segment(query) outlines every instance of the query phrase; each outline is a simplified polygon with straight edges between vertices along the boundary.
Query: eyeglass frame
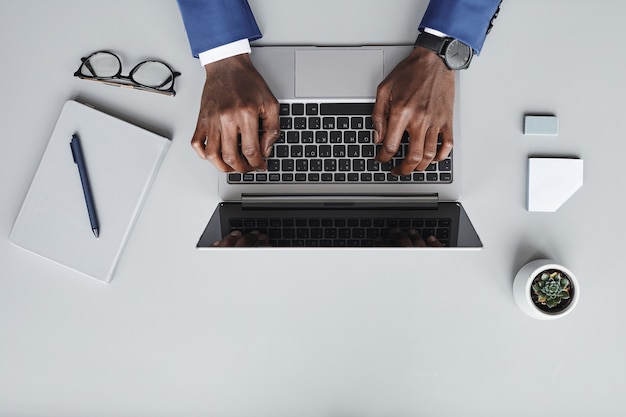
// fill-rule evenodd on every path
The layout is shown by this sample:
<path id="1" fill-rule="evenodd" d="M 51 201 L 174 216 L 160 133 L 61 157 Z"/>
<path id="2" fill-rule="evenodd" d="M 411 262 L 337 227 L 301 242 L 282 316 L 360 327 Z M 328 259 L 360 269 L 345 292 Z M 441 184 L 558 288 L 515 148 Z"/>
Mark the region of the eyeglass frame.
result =
<path id="1" fill-rule="evenodd" d="M 120 87 L 124 87 L 171 96 L 175 96 L 174 84 L 175 80 L 181 73 L 172 69 L 168 64 L 162 61 L 153 59 L 145 60 L 135 65 L 131 70 L 128 75 L 121 75 L 123 67 L 120 57 L 116 54 L 107 50 L 100 50 L 92 53 L 86 57 L 81 57 L 81 63 L 74 76 L 80 79 L 101 82 L 105 84 Z M 160 89 L 144 85 L 133 79 L 133 75 L 144 63 L 155 62 L 164 65 L 172 73 L 172 85 L 167 89 Z M 81 69 L 86 65 L 90 58 L 100 53 L 105 53 L 115 57 L 119 65 L 119 69 L 117 73 L 110 77 L 87 76 L 81 73 Z"/>

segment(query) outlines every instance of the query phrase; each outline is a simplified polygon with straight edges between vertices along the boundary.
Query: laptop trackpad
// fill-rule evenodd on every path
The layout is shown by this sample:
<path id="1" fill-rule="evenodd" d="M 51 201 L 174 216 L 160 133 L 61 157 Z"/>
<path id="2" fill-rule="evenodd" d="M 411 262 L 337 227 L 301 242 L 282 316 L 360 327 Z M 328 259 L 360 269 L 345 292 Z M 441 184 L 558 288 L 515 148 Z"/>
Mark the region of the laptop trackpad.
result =
<path id="1" fill-rule="evenodd" d="M 383 79 L 383 50 L 366 50 L 334 49 L 330 50 L 295 51 L 295 96 L 301 98 L 375 98 L 377 86 Z"/>

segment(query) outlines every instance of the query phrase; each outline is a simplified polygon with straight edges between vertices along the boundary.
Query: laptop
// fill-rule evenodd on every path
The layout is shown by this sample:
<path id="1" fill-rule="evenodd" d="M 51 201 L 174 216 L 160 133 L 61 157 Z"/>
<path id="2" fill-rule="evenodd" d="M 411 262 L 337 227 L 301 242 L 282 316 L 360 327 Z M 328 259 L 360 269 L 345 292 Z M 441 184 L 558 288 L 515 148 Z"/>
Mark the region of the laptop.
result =
<path id="1" fill-rule="evenodd" d="M 377 150 L 373 142 L 372 109 L 378 84 L 412 51 L 413 46 L 318 47 L 312 46 L 262 46 L 253 48 L 251 59 L 280 103 L 281 136 L 274 145 L 267 172 L 219 173 L 219 193 L 222 201 L 215 210 L 197 244 L 197 248 L 214 248 L 214 242 L 222 240 L 236 229 L 245 235 L 254 231 L 268 235 L 269 247 L 340 248 L 390 247 L 405 246 L 398 242 L 398 236 L 435 236 L 438 248 L 457 248 L 478 249 L 483 245 L 460 202 L 461 173 L 458 155 L 462 150 L 459 123 L 458 77 L 455 105 L 454 127 L 455 145 L 449 158 L 429 166 L 427 170 L 400 177 L 389 174 L 391 167 L 403 159 L 408 141 L 406 134 L 401 149 L 390 163 L 382 164 L 373 160 Z"/>

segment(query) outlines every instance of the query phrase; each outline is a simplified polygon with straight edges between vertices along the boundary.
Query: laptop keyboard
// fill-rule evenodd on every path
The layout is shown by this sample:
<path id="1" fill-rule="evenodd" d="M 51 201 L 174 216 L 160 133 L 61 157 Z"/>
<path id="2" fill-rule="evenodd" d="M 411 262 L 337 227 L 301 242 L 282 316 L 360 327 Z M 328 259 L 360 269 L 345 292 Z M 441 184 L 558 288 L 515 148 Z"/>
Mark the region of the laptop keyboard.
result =
<path id="1" fill-rule="evenodd" d="M 400 149 L 390 162 L 380 163 L 374 159 L 379 145 L 373 143 L 373 126 L 371 116 L 374 103 L 280 103 L 280 123 L 281 133 L 274 145 L 272 154 L 267 160 L 267 172 L 245 173 L 228 173 L 228 183 L 384 183 L 394 184 L 403 183 L 452 183 L 452 153 L 445 160 L 433 163 L 423 172 L 417 172 L 404 176 L 395 176 L 390 173 L 392 167 L 400 163 L 406 154 L 408 147 L 408 134 L 403 137 Z"/>
<path id="2" fill-rule="evenodd" d="M 410 218 L 406 219 L 390 218 L 339 218 L 261 218 L 231 219 L 230 224 L 230 230 L 239 230 L 245 234 L 255 230 L 268 235 L 270 246 L 283 247 L 379 247 L 396 246 L 392 240 L 392 232 L 395 228 L 406 232 L 411 228 L 424 238 L 435 236 L 444 246 L 448 246 L 451 232 L 451 218 L 434 218 L 424 219 Z"/>

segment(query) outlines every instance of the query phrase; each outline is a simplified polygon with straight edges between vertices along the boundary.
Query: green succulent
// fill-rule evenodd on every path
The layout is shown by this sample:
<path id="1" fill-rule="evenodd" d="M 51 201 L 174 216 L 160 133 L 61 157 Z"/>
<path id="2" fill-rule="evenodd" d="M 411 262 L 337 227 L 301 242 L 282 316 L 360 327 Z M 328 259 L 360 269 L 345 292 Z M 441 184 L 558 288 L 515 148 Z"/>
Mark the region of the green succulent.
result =
<path id="1" fill-rule="evenodd" d="M 544 271 L 536 283 L 531 286 L 538 298 L 538 302 L 550 308 L 555 307 L 560 304 L 562 300 L 566 300 L 570 298 L 570 281 L 564 274 L 559 271 L 550 272 Z"/>

